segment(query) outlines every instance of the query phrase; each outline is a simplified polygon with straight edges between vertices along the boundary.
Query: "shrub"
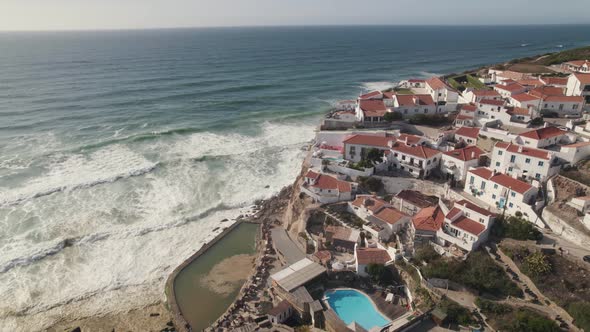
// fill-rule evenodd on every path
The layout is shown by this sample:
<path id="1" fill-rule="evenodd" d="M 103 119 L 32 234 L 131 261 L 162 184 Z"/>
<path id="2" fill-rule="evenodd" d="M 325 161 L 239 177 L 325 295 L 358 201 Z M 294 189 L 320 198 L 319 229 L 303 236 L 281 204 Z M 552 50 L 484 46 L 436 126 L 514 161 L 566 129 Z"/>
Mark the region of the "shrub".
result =
<path id="1" fill-rule="evenodd" d="M 414 258 L 419 264 L 423 261 L 427 262 L 427 263 L 435 260 L 439 258 L 440 258 L 440 254 L 437 253 L 431 245 L 427 244 L 424 244 L 419 246 L 416 250 L 414 257 Z"/>
<path id="2" fill-rule="evenodd" d="M 532 311 L 524 309 L 518 309 L 516 312 L 516 320 L 506 328 L 510 331 L 537 332 L 556 332 L 561 330 L 556 323 L 552 320 Z"/>
<path id="3" fill-rule="evenodd" d="M 430 115 L 426 114 L 415 114 L 417 115 L 413 115 L 410 119 L 410 123 L 412 124 L 419 125 L 445 125 L 450 123 L 449 118 L 443 115 L 439 114 Z"/>
<path id="4" fill-rule="evenodd" d="M 524 273 L 533 277 L 533 278 L 550 273 L 552 270 L 552 266 L 548 259 L 546 255 L 541 252 L 535 252 L 525 257 L 522 267 Z"/>
<path id="5" fill-rule="evenodd" d="M 372 168 L 372 163 L 374 163 L 381 162 L 385 151 L 374 148 L 371 148 L 368 152 L 365 159 L 370 162 L 372 162 L 371 165 Z"/>
<path id="6" fill-rule="evenodd" d="M 575 302 L 570 304 L 567 308 L 568 313 L 573 317 L 575 321 L 575 325 L 581 328 L 585 331 L 590 331 L 590 302 Z"/>
<path id="7" fill-rule="evenodd" d="M 500 315 L 508 313 L 512 311 L 513 309 L 508 305 L 493 302 L 493 301 L 486 300 L 478 297 L 475 302 L 475 303 L 481 310 L 484 314 L 488 314 L 492 313 L 493 314 Z"/>
<path id="8" fill-rule="evenodd" d="M 542 117 L 537 117 L 532 120 L 531 121 L 531 125 L 536 126 L 540 126 L 544 124 L 544 121 Z"/>
<path id="9" fill-rule="evenodd" d="M 388 285 L 392 284 L 393 280 L 393 274 L 391 270 L 382 264 L 370 263 L 365 268 L 367 273 L 374 282 L 383 285 Z"/>
<path id="10" fill-rule="evenodd" d="M 373 177 L 358 177 L 357 180 L 360 186 L 371 192 L 378 192 L 382 190 L 384 186 L 381 180 L 377 178 Z"/>
<path id="11" fill-rule="evenodd" d="M 384 116 L 384 120 L 388 122 L 398 121 L 403 119 L 403 115 L 401 113 L 397 112 L 386 112 Z"/>
<path id="12" fill-rule="evenodd" d="M 503 237 L 512 238 L 518 240 L 539 240 L 543 238 L 542 234 L 534 225 L 523 218 L 515 215 L 507 218 L 500 216 L 496 219 L 492 229 L 492 234 L 499 237 Z"/>

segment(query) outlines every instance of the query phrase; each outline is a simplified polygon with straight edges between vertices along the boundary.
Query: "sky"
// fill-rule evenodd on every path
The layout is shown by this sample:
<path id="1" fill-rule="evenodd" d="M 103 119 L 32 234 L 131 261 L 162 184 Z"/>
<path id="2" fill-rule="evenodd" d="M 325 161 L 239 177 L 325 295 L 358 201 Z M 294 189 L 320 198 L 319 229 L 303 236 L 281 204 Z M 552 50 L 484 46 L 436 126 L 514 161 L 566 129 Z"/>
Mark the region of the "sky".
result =
<path id="1" fill-rule="evenodd" d="M 336 0 L 0 0 L 0 31 L 29 30 L 86 30 L 109 29 L 131 29 L 220 26 L 335 25 L 505 25 L 528 24 L 590 24 L 590 15 L 587 16 L 588 0 L 491 0 Z"/>

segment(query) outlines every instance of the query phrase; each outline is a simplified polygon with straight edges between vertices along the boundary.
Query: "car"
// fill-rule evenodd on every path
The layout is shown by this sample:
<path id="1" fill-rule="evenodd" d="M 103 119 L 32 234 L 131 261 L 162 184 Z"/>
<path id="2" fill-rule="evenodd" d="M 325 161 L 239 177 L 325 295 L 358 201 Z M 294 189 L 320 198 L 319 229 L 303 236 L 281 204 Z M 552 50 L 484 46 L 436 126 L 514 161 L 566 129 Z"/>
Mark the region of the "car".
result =
<path id="1" fill-rule="evenodd" d="M 590 255 L 587 255 L 583 257 L 583 260 L 586 262 L 590 263 Z"/>

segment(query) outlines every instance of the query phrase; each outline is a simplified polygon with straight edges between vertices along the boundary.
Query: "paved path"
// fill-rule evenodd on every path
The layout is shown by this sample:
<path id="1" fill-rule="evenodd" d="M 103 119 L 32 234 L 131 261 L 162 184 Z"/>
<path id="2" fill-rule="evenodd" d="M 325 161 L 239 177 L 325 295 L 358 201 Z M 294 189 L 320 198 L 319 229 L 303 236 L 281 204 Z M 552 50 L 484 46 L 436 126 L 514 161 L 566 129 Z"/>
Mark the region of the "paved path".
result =
<path id="1" fill-rule="evenodd" d="M 288 264 L 292 264 L 306 257 L 305 253 L 303 252 L 282 227 L 275 227 L 271 229 L 271 234 L 276 250 L 278 250 L 285 259 Z"/>
<path id="2" fill-rule="evenodd" d="M 543 311 L 553 319 L 555 319 L 557 315 L 561 316 L 567 323 L 569 325 L 570 331 L 580 331 L 573 324 L 573 318 L 562 308 L 549 299 L 539 290 L 531 279 L 523 273 L 520 270 L 516 264 L 498 248 L 497 252 L 501 260 L 504 265 L 504 269 L 509 268 L 518 275 L 519 281 L 515 281 L 519 287 L 524 288 L 523 284 L 528 287 L 538 298 L 539 301 L 543 304 L 547 301 L 551 304 L 548 305 L 535 305 L 519 299 L 510 299 L 502 301 L 503 302 L 517 306 L 525 306 Z M 494 258 L 491 252 L 487 252 Z M 525 296 L 528 296 L 525 292 Z"/>
<path id="3" fill-rule="evenodd" d="M 585 256 L 590 254 L 590 248 L 585 248 L 572 243 L 562 238 L 553 232 L 544 229 L 540 231 L 542 231 L 544 238 L 540 243 L 541 247 L 546 248 L 552 248 L 558 250 L 559 246 L 569 254 L 581 260 Z M 587 264 L 589 263 L 582 262 L 582 264 Z"/>

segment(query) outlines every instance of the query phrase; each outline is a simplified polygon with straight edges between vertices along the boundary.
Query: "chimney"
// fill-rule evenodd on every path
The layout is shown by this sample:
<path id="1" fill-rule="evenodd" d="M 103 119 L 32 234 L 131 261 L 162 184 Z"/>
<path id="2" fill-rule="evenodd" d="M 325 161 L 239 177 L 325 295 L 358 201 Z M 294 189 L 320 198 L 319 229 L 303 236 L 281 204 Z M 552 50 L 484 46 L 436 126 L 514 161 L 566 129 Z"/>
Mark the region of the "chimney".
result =
<path id="1" fill-rule="evenodd" d="M 548 123 L 546 122 L 544 122 L 543 128 L 544 128 L 548 127 Z"/>
<path id="2" fill-rule="evenodd" d="M 520 145 L 518 147 L 518 152 L 521 153 L 523 152 L 523 147 L 524 146 Z"/>
<path id="3" fill-rule="evenodd" d="M 471 159 L 474 159 L 475 157 L 475 153 L 473 150 L 471 153 Z"/>

